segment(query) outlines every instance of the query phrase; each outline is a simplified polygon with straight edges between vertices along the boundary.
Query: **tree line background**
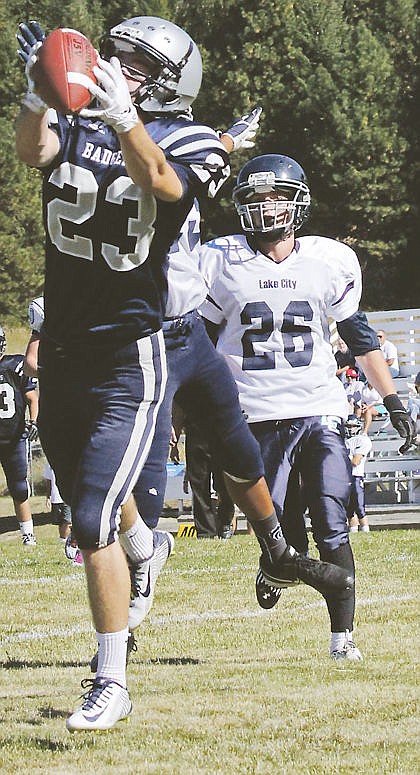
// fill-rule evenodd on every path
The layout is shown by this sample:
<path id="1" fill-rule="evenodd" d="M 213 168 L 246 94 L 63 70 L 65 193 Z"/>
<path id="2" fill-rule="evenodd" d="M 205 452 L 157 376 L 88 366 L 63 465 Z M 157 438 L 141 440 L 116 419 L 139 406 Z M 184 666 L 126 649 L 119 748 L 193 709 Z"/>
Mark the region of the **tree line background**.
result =
<path id="1" fill-rule="evenodd" d="M 25 323 L 28 302 L 42 290 L 44 262 L 39 173 L 19 162 L 14 151 L 14 122 L 27 84 L 16 53 L 17 23 L 36 18 L 47 32 L 64 25 L 81 30 L 98 46 L 102 33 L 121 19 L 139 15 L 155 15 L 170 19 L 187 30 L 199 46 L 205 67 L 202 89 L 194 105 L 195 118 L 220 130 L 230 125 L 231 121 L 258 104 L 264 107 L 255 149 L 232 155 L 232 176 L 218 200 L 203 205 L 203 238 L 238 230 L 230 198 L 236 173 L 250 155 L 278 152 L 294 157 L 302 164 L 309 178 L 313 202 L 311 217 L 302 233 L 318 233 L 345 241 L 357 251 L 364 275 L 363 307 L 369 310 L 418 307 L 420 296 L 419 247 L 419 71 L 418 67 L 419 11 L 417 0 L 203 0 L 155 0 L 71 0 L 62 4 L 54 0 L 7 1 L 0 9 L 0 323 Z"/>

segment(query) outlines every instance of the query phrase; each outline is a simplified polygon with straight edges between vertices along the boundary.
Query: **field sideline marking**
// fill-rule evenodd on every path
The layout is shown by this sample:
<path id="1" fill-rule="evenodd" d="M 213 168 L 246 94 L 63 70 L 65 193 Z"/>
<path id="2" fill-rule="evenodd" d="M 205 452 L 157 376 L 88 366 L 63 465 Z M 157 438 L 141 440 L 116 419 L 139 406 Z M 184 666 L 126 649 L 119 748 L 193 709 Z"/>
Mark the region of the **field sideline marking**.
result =
<path id="1" fill-rule="evenodd" d="M 199 622 L 210 620 L 233 620 L 257 618 L 270 615 L 272 612 L 259 609 L 255 611 L 244 610 L 236 613 L 228 613 L 217 611 L 208 611 L 197 614 L 174 615 L 155 617 L 151 616 L 148 620 L 151 626 L 164 626 L 178 623 Z M 42 640 L 53 637 L 67 637 L 79 634 L 93 633 L 93 626 L 77 625 L 66 627 L 45 628 L 42 624 L 28 631 L 9 635 L 0 640 L 0 646 L 13 642 L 26 642 Z M 390 603 L 409 602 L 417 599 L 417 595 L 406 594 L 362 599 L 357 600 L 357 606 L 363 606 Z M 299 605 L 294 604 L 293 613 L 297 610 L 309 610 L 325 607 L 325 601 L 321 600 L 314 603 L 306 603 Z"/>

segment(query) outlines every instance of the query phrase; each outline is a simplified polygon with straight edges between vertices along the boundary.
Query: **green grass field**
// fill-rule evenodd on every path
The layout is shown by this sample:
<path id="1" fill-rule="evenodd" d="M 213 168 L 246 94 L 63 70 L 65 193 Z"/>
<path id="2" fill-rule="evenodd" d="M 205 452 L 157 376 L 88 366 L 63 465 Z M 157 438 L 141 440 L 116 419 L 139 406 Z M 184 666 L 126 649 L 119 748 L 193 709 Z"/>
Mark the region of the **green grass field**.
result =
<path id="1" fill-rule="evenodd" d="M 0 511 L 1 613 L 0 646 L 0 773 L 32 771 L 50 775 L 128 773 L 190 775 L 249 775 L 352 775 L 357 772 L 372 775 L 413 775 L 418 772 L 415 675 L 418 638 L 416 627 L 419 531 L 380 531 L 351 536 L 358 569 L 358 598 L 355 638 L 365 657 L 361 664 L 341 665 L 330 661 L 328 617 L 323 599 L 313 590 L 303 586 L 285 592 L 274 611 L 264 612 L 257 606 L 253 589 L 258 553 L 254 537 L 241 535 L 225 542 L 177 538 L 174 552 L 159 581 L 153 611 L 137 634 L 138 650 L 129 662 L 128 681 L 134 707 L 131 718 L 107 733 L 67 733 L 64 720 L 76 704 L 81 679 L 89 676 L 88 662 L 96 648 L 86 601 L 83 569 L 72 567 L 57 540 L 57 528 L 48 523 L 48 516 L 35 516 L 38 547 L 24 550 L 11 516 L 11 500 L 2 498 Z M 34 512 L 42 511 L 43 498 L 34 499 Z"/>

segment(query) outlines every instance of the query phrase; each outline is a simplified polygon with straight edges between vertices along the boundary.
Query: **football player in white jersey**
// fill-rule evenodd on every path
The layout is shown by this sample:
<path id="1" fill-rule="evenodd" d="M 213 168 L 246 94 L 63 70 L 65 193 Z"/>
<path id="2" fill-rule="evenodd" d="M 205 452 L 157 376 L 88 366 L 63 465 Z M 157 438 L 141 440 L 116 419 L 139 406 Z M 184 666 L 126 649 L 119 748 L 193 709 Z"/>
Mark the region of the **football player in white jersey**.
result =
<path id="1" fill-rule="evenodd" d="M 360 526 L 361 532 L 369 532 L 369 524 L 365 507 L 364 484 L 365 463 L 368 455 L 372 448 L 372 442 L 366 432 L 362 433 L 363 427 L 363 421 L 355 414 L 351 414 L 347 419 L 345 423 L 345 442 L 352 468 L 352 476 L 351 491 L 347 511 L 347 515 L 350 532 L 357 532 Z"/>
<path id="2" fill-rule="evenodd" d="M 328 317 L 336 319 L 339 334 L 347 344 L 370 381 L 382 395 L 394 426 L 405 440 L 402 451 L 409 447 L 414 433 L 411 420 L 397 396 L 393 383 L 380 351 L 376 335 L 359 309 L 361 274 L 357 257 L 351 248 L 334 240 L 317 236 L 294 237 L 309 211 L 310 193 L 304 170 L 294 159 L 278 154 L 253 157 L 240 171 L 233 193 L 233 200 L 241 222 L 242 233 L 219 238 L 205 244 L 201 250 L 201 265 L 209 287 L 207 299 L 202 308 L 204 316 L 218 329 L 218 350 L 225 356 L 237 383 L 241 405 L 263 454 L 266 477 L 280 522 L 291 471 L 299 470 L 311 516 L 313 535 L 322 559 L 342 567 L 354 575 L 354 562 L 348 536 L 346 512 L 351 480 L 350 464 L 345 446 L 343 420 L 349 415 L 344 387 L 336 377 L 336 365 L 329 337 Z M 331 622 L 330 655 L 336 659 L 361 660 L 361 655 L 352 638 L 355 601 L 354 587 L 341 592 L 325 592 Z M 262 556 L 261 568 L 267 581 L 271 579 Z"/>

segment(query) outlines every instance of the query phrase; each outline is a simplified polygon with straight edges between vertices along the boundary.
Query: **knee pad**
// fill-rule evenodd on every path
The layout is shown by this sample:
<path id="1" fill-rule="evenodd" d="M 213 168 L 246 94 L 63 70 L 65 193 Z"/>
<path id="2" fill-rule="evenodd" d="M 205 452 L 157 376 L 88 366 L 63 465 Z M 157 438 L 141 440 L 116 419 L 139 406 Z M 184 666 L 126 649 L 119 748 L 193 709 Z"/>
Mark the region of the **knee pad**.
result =
<path id="1" fill-rule="evenodd" d="M 119 523 L 107 533 L 105 542 L 101 540 L 99 525 L 93 520 L 78 519 L 76 513 L 72 513 L 72 535 L 76 538 L 78 546 L 81 550 L 85 549 L 89 550 L 102 548 L 115 542 L 117 538 Z"/>
<path id="2" fill-rule="evenodd" d="M 8 482 L 8 487 L 10 494 L 13 499 L 19 503 L 25 502 L 29 497 L 29 488 L 28 481 L 26 478 L 18 481 Z"/>

